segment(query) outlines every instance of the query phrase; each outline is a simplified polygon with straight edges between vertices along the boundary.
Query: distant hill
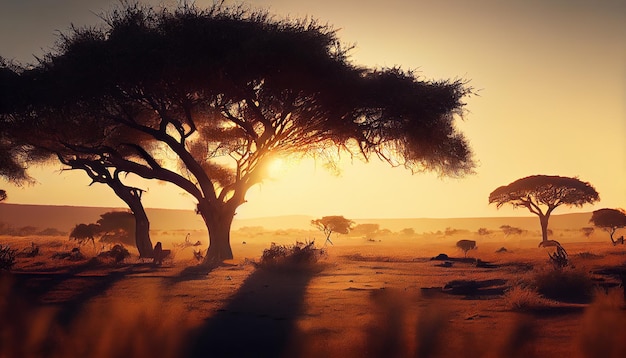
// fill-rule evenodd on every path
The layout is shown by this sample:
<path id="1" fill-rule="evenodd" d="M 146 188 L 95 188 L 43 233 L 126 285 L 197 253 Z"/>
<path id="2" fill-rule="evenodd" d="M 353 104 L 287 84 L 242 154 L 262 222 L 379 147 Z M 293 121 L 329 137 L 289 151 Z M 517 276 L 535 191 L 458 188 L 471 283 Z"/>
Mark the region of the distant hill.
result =
<path id="1" fill-rule="evenodd" d="M 121 208 L 30 205 L 3 203 L 0 207 L 0 223 L 4 223 L 14 227 L 34 226 L 41 229 L 52 228 L 62 231 L 69 232 L 77 223 L 89 223 L 97 221 L 103 213 L 114 210 L 119 211 L 126 210 Z M 396 232 L 406 228 L 412 228 L 417 232 L 431 232 L 442 231 L 448 228 L 476 231 L 480 228 L 497 229 L 502 225 L 508 225 L 534 231 L 539 230 L 539 222 L 536 216 L 526 217 L 453 218 L 445 219 L 420 218 L 396 219 L 355 219 L 356 224 L 369 223 L 377 223 L 382 227 Z M 146 209 L 153 230 L 205 230 L 206 228 L 200 216 L 191 211 L 185 210 L 161 209 Z M 285 229 L 311 229 L 310 221 L 315 218 L 305 215 L 284 216 L 244 219 L 235 218 L 232 228 L 235 230 L 242 227 L 263 227 L 270 230 Z M 554 230 L 572 229 L 577 230 L 585 226 L 589 226 L 589 219 L 592 213 L 576 213 L 573 214 L 552 215 L 550 219 L 550 228 Z"/>

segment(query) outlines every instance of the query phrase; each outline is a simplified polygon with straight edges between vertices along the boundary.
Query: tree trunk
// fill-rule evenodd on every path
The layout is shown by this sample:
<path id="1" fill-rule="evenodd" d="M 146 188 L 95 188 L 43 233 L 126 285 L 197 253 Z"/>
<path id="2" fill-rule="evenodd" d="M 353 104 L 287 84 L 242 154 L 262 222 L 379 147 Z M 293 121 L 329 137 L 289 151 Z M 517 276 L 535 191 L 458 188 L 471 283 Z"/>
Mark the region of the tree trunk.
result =
<path id="1" fill-rule="evenodd" d="M 548 223 L 549 215 L 539 215 L 540 222 L 541 226 L 542 234 L 542 240 L 543 242 L 547 242 L 548 240 Z"/>
<path id="2" fill-rule="evenodd" d="M 107 183 L 115 192 L 128 206 L 132 212 L 135 218 L 135 241 L 140 257 L 145 258 L 153 258 L 153 248 L 149 233 L 150 227 L 149 221 L 141 200 L 141 194 L 139 189 L 125 186 L 118 180 L 113 180 Z"/>
<path id="3" fill-rule="evenodd" d="M 150 228 L 150 224 L 144 209 L 142 205 L 140 209 L 132 210 L 135 218 L 135 238 L 136 246 L 139 252 L 141 258 L 153 258 L 153 248 L 149 232 Z"/>
<path id="4" fill-rule="evenodd" d="M 212 207 L 205 203 L 198 203 L 198 212 L 203 218 L 207 227 L 209 235 L 209 246 L 205 257 L 202 264 L 208 266 L 219 264 L 226 260 L 234 259 L 230 243 L 230 231 L 233 219 L 236 211 L 228 203 L 220 205 L 220 207 Z"/>

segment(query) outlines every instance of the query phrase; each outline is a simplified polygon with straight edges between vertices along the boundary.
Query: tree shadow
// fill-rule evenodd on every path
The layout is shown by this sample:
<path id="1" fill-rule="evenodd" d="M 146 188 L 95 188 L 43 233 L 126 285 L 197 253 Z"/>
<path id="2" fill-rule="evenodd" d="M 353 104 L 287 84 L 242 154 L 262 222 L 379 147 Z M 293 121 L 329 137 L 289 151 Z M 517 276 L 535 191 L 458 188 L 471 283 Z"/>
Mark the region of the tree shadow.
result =
<path id="1" fill-rule="evenodd" d="M 225 307 L 214 314 L 195 332 L 194 339 L 187 353 L 187 357 L 277 357 L 284 356 L 291 338 L 295 335 L 297 318 L 301 315 L 306 288 L 316 271 L 311 269 L 298 269 L 293 271 L 265 269 L 261 268 L 251 274 Z"/>
<path id="2" fill-rule="evenodd" d="M 145 265 L 140 265 L 97 266 L 91 260 L 87 262 L 57 271 L 15 272 L 8 277 L 11 293 L 30 303 L 31 306 L 53 306 L 58 308 L 56 319 L 59 324 L 66 326 L 72 322 L 80 313 L 84 306 L 92 299 L 103 294 L 117 282 L 132 273 L 145 269 Z"/>

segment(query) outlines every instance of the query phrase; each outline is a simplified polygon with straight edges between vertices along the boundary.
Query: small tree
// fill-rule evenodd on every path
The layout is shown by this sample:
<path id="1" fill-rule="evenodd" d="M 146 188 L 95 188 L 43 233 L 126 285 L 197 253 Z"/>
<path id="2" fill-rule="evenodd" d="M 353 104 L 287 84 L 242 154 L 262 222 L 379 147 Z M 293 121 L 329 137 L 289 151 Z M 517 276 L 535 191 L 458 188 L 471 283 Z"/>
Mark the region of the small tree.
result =
<path id="1" fill-rule="evenodd" d="M 613 245 L 617 245 L 619 243 L 624 244 L 624 240 L 623 236 L 616 240 L 613 236 L 618 229 L 626 227 L 626 214 L 623 209 L 616 209 L 605 208 L 594 211 L 590 220 L 593 225 L 606 231 L 610 234 L 610 238 Z"/>
<path id="2" fill-rule="evenodd" d="M 347 219 L 342 216 L 325 216 L 320 219 L 312 220 L 311 224 L 316 227 L 320 230 L 326 235 L 326 239 L 325 243 L 328 242 L 332 245 L 333 244 L 330 239 L 331 233 L 348 234 L 355 223 L 351 220 Z"/>
<path id="3" fill-rule="evenodd" d="M 500 228 L 503 232 L 506 238 L 507 237 L 510 235 L 521 235 L 524 231 L 523 229 L 516 227 L 515 227 L 508 225 L 504 225 L 500 226 Z"/>
<path id="4" fill-rule="evenodd" d="M 593 186 L 587 182 L 583 182 L 576 178 L 541 175 L 535 175 L 519 179 L 505 186 L 501 186 L 492 192 L 489 197 L 489 203 L 495 203 L 498 209 L 505 204 L 510 204 L 514 207 L 525 207 L 532 213 L 539 217 L 542 231 L 542 241 L 548 241 L 548 221 L 551 214 L 556 208 L 562 205 L 580 207 L 588 203 L 593 203 L 599 200 L 599 195 Z"/>
<path id="5" fill-rule="evenodd" d="M 491 235 L 492 232 L 486 228 L 480 228 L 477 230 L 477 234 L 480 236 L 487 236 Z"/>
<path id="6" fill-rule="evenodd" d="M 91 241 L 95 251 L 95 237 L 101 234 L 101 226 L 97 224 L 85 224 L 81 223 L 76 225 L 71 232 L 69 236 L 71 240 L 74 240 L 78 242 L 79 246 L 82 246 L 90 241 Z"/>
<path id="7" fill-rule="evenodd" d="M 373 239 L 380 231 L 380 225 L 378 224 L 370 223 L 366 223 L 364 224 L 359 224 L 353 227 L 350 231 L 352 234 L 357 235 L 362 235 L 367 239 Z"/>
<path id="8" fill-rule="evenodd" d="M 101 218 L 97 222 L 100 227 L 103 234 L 100 240 L 101 242 L 118 243 L 125 245 L 132 246 L 136 245 L 135 236 L 135 217 L 131 212 L 123 211 L 111 211 L 101 215 Z"/>
<path id="9" fill-rule="evenodd" d="M 467 257 L 467 252 L 474 249 L 477 249 L 476 242 L 477 241 L 471 240 L 467 240 L 463 239 L 465 240 L 459 240 L 456 244 L 457 247 L 464 251 L 465 257 L 466 259 Z"/>

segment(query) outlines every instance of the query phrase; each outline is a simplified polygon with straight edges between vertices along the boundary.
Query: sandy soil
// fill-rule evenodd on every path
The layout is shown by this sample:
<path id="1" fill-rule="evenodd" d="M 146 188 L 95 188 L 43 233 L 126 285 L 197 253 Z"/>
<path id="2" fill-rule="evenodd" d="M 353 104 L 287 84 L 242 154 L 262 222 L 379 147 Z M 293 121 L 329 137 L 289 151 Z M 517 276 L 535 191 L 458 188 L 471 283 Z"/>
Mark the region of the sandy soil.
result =
<path id="1" fill-rule="evenodd" d="M 70 248 L 66 238 L 37 239 L 41 254 L 31 258 L 19 258 L 11 274 L 2 275 L 0 311 L 2 317 L 0 357 L 21 356 L 85 356 L 188 357 L 219 356 L 252 357 L 561 357 L 623 357 L 625 352 L 626 313 L 618 277 L 597 273 L 601 270 L 625 268 L 626 248 L 612 246 L 606 241 L 589 242 L 572 240 L 565 245 L 576 269 L 590 274 L 596 286 L 593 302 L 564 302 L 543 300 L 537 307 L 515 310 L 510 301 L 522 299 L 505 294 L 507 290 L 531 281 L 538 271 L 551 269 L 546 249 L 536 248 L 537 241 L 486 239 L 467 255 L 488 264 L 478 265 L 472 260 L 462 260 L 464 254 L 453 246 L 456 238 L 411 240 L 396 236 L 372 241 L 336 239 L 323 260 L 310 267 L 285 270 L 260 269 L 254 264 L 271 238 L 258 235 L 257 240 L 247 237 L 233 237 L 233 249 L 238 259 L 207 272 L 188 269 L 194 264 L 190 248 L 175 251 L 175 257 L 158 268 L 132 257 L 119 264 L 100 264 L 85 260 L 74 262 L 50 259 L 53 254 Z M 20 250 L 28 247 L 34 238 L 0 237 L 0 242 Z M 472 289 L 453 287 L 454 279 L 481 283 Z M 440 253 L 448 254 L 450 264 L 430 259 Z M 164 241 L 166 247 L 172 247 L 173 241 L 158 235 L 154 239 Z M 292 237 L 281 237 L 283 242 L 294 242 Z M 508 252 L 495 253 L 503 245 Z"/>

